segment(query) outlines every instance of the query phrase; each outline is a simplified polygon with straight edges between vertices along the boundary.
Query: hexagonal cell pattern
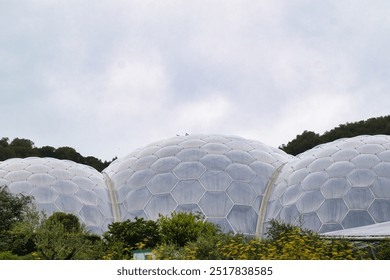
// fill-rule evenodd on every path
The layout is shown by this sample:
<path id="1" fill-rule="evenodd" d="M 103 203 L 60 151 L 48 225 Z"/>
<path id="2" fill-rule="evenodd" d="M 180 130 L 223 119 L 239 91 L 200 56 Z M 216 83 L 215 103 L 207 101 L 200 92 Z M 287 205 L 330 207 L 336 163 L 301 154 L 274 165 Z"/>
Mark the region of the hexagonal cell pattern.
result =
<path id="1" fill-rule="evenodd" d="M 7 180 L 8 189 L 13 193 L 22 193 L 26 195 L 31 195 L 38 210 L 43 210 L 49 215 L 56 211 L 72 213 L 79 217 L 80 221 L 86 225 L 87 229 L 94 233 L 101 234 L 107 230 L 107 224 L 114 221 L 111 201 L 108 197 L 107 187 L 103 175 L 91 167 L 75 163 L 71 161 L 48 158 L 26 158 L 24 159 L 12 159 L 0 162 L 0 172 L 3 178 Z"/>
<path id="2" fill-rule="evenodd" d="M 116 199 L 122 217 L 126 216 L 126 211 L 144 211 L 148 218 L 157 219 L 159 213 L 165 215 L 173 211 L 196 212 L 200 211 L 208 220 L 218 221 L 222 228 L 238 232 L 243 228 L 247 234 L 255 235 L 258 214 L 266 187 L 275 170 L 292 157 L 282 151 L 268 146 L 260 142 L 233 136 L 209 135 L 190 135 L 176 137 L 156 142 L 138 150 L 124 158 L 116 160 L 104 171 L 111 179 L 116 191 Z M 235 205 L 239 205 L 251 209 L 246 226 L 239 225 L 238 218 L 240 211 L 233 212 L 231 216 L 234 222 L 229 221 L 228 217 Z M 134 191 L 147 186 L 148 194 L 145 190 Z M 127 196 L 131 193 L 131 199 Z"/>
<path id="3" fill-rule="evenodd" d="M 278 179 L 272 189 L 269 202 L 270 205 L 280 205 L 280 210 L 267 210 L 265 223 L 271 218 L 281 219 L 287 222 L 292 222 L 295 215 L 300 216 L 304 225 L 312 230 L 323 232 L 333 231 L 390 221 L 390 155 L 389 151 L 390 137 L 382 134 L 377 136 L 360 136 L 348 139 L 342 139 L 329 143 L 320 145 L 299 155 L 285 165 Z"/>
<path id="4" fill-rule="evenodd" d="M 233 136 L 209 135 L 186 135 L 158 141 L 135 151 L 127 156 L 112 162 L 101 174 L 91 167 L 64 160 L 44 158 L 9 159 L 0 163 L 0 185 L 5 185 L 11 193 L 21 193 L 33 196 L 38 209 L 46 211 L 49 215 L 55 211 L 71 212 L 77 215 L 90 231 L 100 234 L 105 231 L 110 223 L 137 217 L 156 220 L 160 215 L 169 215 L 173 212 L 201 212 L 207 220 L 220 225 L 223 230 L 249 235 L 264 234 L 270 219 L 278 219 L 290 223 L 300 223 L 306 228 L 324 233 L 390 221 L 390 135 L 360 136 L 323 144 L 294 157 L 260 142 Z"/>

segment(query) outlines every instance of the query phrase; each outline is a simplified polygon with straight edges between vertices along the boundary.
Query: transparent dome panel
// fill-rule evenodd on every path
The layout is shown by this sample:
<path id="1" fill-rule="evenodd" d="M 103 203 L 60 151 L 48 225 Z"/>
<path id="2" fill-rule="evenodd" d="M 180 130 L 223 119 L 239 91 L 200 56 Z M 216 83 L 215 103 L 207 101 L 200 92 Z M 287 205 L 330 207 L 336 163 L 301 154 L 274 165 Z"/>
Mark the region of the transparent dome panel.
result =
<path id="1" fill-rule="evenodd" d="M 252 205 L 257 196 L 257 195 L 250 184 L 244 182 L 236 181 L 231 184 L 227 190 L 227 192 L 229 196 L 232 200 L 234 204 L 248 205 Z"/>
<path id="2" fill-rule="evenodd" d="M 252 169 L 248 166 L 247 165 L 232 163 L 226 170 L 231 178 L 234 180 L 245 181 L 249 182 L 249 181 L 253 180 L 253 179 L 256 175 Z"/>
<path id="3" fill-rule="evenodd" d="M 378 223 L 390 221 L 390 200 L 380 199 L 376 199 L 370 207 L 369 212 L 375 220 Z"/>
<path id="4" fill-rule="evenodd" d="M 340 198 L 336 199 L 338 198 L 334 199 L 327 199 L 320 207 L 317 213 L 318 213 L 320 220 L 324 223 L 341 223 L 342 219 L 344 218 L 348 211 L 348 208 L 343 199 Z"/>
<path id="5" fill-rule="evenodd" d="M 171 157 L 167 157 L 159 159 L 155 162 L 153 164 L 151 167 L 156 173 L 164 173 L 169 172 L 177 166 L 180 162 L 181 161 L 177 158 L 173 156 L 169 156 Z"/>
<path id="6" fill-rule="evenodd" d="M 368 225 L 375 223 L 373 219 L 369 214 L 367 211 L 361 210 L 350 210 L 347 214 L 345 218 L 343 219 L 342 224 L 343 228 L 350 228 L 363 226 Z"/>
<path id="7" fill-rule="evenodd" d="M 227 218 L 234 229 L 237 232 L 248 234 L 252 235 L 256 233 L 256 228 L 257 224 L 258 216 L 255 212 L 252 207 L 237 205 L 235 205 L 230 212 Z"/>
<path id="8" fill-rule="evenodd" d="M 204 187 L 208 190 L 214 190 L 216 191 L 221 190 L 226 190 L 232 181 L 230 177 L 228 176 L 226 172 L 222 171 L 216 171 L 208 170 L 201 176 L 200 181 Z"/>
<path id="9" fill-rule="evenodd" d="M 220 170 L 220 171 L 224 170 L 232 163 L 230 159 L 227 157 L 223 155 L 220 155 L 210 154 L 205 156 L 200 160 L 203 165 L 209 170 Z"/>
<path id="10" fill-rule="evenodd" d="M 200 199 L 204 193 L 205 191 L 204 187 L 196 180 L 190 180 L 186 181 L 180 181 L 177 185 L 172 192 L 173 197 L 174 197 L 179 204 L 186 204 L 197 203 Z"/>
<path id="11" fill-rule="evenodd" d="M 173 171 L 176 176 L 180 179 L 186 180 L 193 179 L 197 179 L 204 173 L 206 169 L 205 166 L 198 162 L 183 162 L 178 165 Z"/>
<path id="12" fill-rule="evenodd" d="M 349 209 L 353 209 L 362 210 L 366 209 L 370 206 L 374 199 L 374 197 L 369 188 L 352 188 L 345 194 L 344 199 Z"/>
<path id="13" fill-rule="evenodd" d="M 149 218 L 153 220 L 157 220 L 159 216 L 159 214 L 164 215 L 170 215 L 171 212 L 177 207 L 177 203 L 176 202 L 170 194 L 165 194 L 163 195 L 156 195 L 152 197 L 145 208 L 145 211 Z"/>
<path id="14" fill-rule="evenodd" d="M 233 205 L 232 201 L 228 197 L 225 192 L 206 192 L 199 202 L 199 205 L 207 217 L 225 217 Z"/>
<path id="15" fill-rule="evenodd" d="M 166 173 L 162 174 L 158 174 L 152 178 L 149 182 L 147 186 L 151 193 L 156 194 L 160 194 L 170 192 L 175 186 L 179 180 L 171 173 Z"/>

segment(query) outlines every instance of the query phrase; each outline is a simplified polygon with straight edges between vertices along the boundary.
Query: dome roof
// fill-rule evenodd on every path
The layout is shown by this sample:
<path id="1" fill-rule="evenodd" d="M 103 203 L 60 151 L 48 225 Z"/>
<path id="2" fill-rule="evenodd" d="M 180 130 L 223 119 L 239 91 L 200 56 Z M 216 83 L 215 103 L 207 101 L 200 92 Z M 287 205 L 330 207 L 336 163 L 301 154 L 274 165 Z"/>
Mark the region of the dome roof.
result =
<path id="1" fill-rule="evenodd" d="M 256 233 L 256 229 L 260 207 L 267 184 L 277 168 L 289 160 L 290 156 L 278 149 L 273 148 L 256 141 L 233 136 L 207 135 L 193 135 L 172 138 L 153 143 L 132 153 L 126 157 L 115 161 L 104 171 L 111 178 L 111 182 L 116 191 L 116 199 L 120 214 L 123 220 L 139 217 L 156 220 L 160 214 L 167 215 L 174 211 L 182 211 L 201 212 L 207 220 L 218 224 L 226 231 L 232 231 L 252 235 Z"/>
<path id="2" fill-rule="evenodd" d="M 72 213 L 78 216 L 91 232 L 102 234 L 110 223 L 138 217 L 155 220 L 161 215 L 169 215 L 173 212 L 201 212 L 206 220 L 219 224 L 223 230 L 250 235 L 260 235 L 265 234 L 270 218 L 299 225 L 323 233 L 348 234 L 352 232 L 355 236 L 360 232 L 383 234 L 383 227 L 387 230 L 390 220 L 390 135 L 362 136 L 339 140 L 318 146 L 295 157 L 257 141 L 234 136 L 208 135 L 190 135 L 176 137 L 156 142 L 139 149 L 125 157 L 114 161 L 101 173 L 90 167 L 65 160 L 41 158 L 10 159 L 0 163 L 0 186 L 5 185 L 13 193 L 23 193 L 33 196 L 38 209 L 46 211 L 48 215 L 56 211 Z"/>
<path id="3" fill-rule="evenodd" d="M 266 221 L 272 218 L 280 219 L 286 222 L 298 224 L 315 231 L 328 232 L 360 227 L 377 223 L 390 222 L 390 137 L 383 135 L 375 136 L 360 136 L 352 138 L 339 140 L 318 146 L 299 155 L 285 165 L 274 186 L 267 208 Z"/>
<path id="4" fill-rule="evenodd" d="M 39 158 L 31 157 L 26 159 L 15 158 L 0 162 L 0 186 L 5 185 L 11 193 L 21 193 L 33 196 L 35 204 L 38 210 L 44 210 L 49 216 L 54 212 L 70 212 L 76 215 L 80 220 L 92 232 L 100 234 L 106 230 L 108 225 L 113 222 L 112 208 L 110 199 L 103 175 L 91 167 L 66 160 L 61 160 L 50 158 Z"/>

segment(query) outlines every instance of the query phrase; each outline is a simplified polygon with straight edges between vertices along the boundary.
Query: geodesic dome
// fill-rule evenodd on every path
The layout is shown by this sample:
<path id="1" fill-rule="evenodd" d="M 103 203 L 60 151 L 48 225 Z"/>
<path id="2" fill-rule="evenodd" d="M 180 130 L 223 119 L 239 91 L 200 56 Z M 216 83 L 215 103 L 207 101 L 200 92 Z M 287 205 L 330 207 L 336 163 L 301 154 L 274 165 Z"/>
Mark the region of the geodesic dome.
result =
<path id="1" fill-rule="evenodd" d="M 101 174 L 91 167 L 65 160 L 45 158 L 10 159 L 0 163 L 0 186 L 5 185 L 11 193 L 22 193 L 33 196 L 38 209 L 43 210 L 49 215 L 57 211 L 72 213 L 78 216 L 91 232 L 100 234 L 107 230 L 109 223 L 138 217 L 155 220 L 161 215 L 169 215 L 173 212 L 201 212 L 208 221 L 219 224 L 223 230 L 250 235 L 264 236 L 270 219 L 276 219 L 330 235 L 390 235 L 390 135 L 362 136 L 339 140 L 318 146 L 295 157 L 257 141 L 232 136 L 210 135 L 189 135 L 176 137 L 156 142 L 139 149 L 125 157 L 114 161 Z"/>
<path id="2" fill-rule="evenodd" d="M 16 194 L 21 193 L 32 196 L 37 209 L 44 211 L 49 215 L 55 212 L 65 212 L 74 214 L 86 225 L 87 229 L 94 233 L 101 234 L 107 229 L 108 224 L 113 222 L 112 206 L 109 194 L 102 174 L 89 166 L 78 164 L 72 161 L 49 158 L 37 158 L 32 157 L 24 159 L 16 158 L 0 162 L 0 186 L 6 186 L 9 191 Z"/>
<path id="3" fill-rule="evenodd" d="M 213 135 L 196 135 L 177 137 L 153 143 L 132 153 L 126 157 L 115 161 L 104 171 L 111 179 L 111 183 L 116 191 L 116 199 L 121 218 L 125 220 L 137 217 L 156 220 L 160 215 L 170 215 L 172 211 L 201 212 L 207 220 L 220 225 L 224 231 L 230 231 L 252 235 L 256 234 L 260 208 L 267 185 L 275 170 L 288 160 L 290 156 L 278 149 L 272 148 L 259 142 L 237 137 Z"/>
<path id="4" fill-rule="evenodd" d="M 300 224 L 305 227 L 318 232 L 329 232 L 361 227 L 390 221 L 390 137 L 383 135 L 375 136 L 360 136 L 352 138 L 339 140 L 318 146 L 299 155 L 286 164 L 274 185 L 268 204 L 265 221 L 272 218 L 279 219 L 289 223 Z"/>

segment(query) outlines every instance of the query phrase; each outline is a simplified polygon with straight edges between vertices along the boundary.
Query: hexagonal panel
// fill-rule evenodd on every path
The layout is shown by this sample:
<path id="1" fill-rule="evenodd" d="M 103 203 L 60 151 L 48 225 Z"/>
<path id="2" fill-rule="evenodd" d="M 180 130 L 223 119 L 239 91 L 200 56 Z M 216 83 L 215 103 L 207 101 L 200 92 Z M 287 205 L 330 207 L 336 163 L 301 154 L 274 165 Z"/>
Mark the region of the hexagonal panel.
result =
<path id="1" fill-rule="evenodd" d="M 185 148 L 199 148 L 208 143 L 204 141 L 199 139 L 189 139 L 180 143 L 179 146 Z"/>
<path id="2" fill-rule="evenodd" d="M 358 152 L 368 154 L 376 154 L 384 151 L 385 149 L 384 150 L 383 146 L 376 144 L 366 144 L 357 148 Z"/>
<path id="3" fill-rule="evenodd" d="M 128 186 L 136 188 L 139 187 L 146 186 L 150 179 L 154 177 L 155 175 L 155 174 L 152 170 L 148 169 L 146 169 L 144 170 L 135 172 L 128 180 L 127 183 Z"/>
<path id="4" fill-rule="evenodd" d="M 351 185 L 347 179 L 343 178 L 330 178 L 321 188 L 321 190 L 325 198 L 331 199 L 336 198 L 341 198 L 351 187 Z"/>
<path id="5" fill-rule="evenodd" d="M 348 161 L 352 159 L 358 155 L 360 154 L 354 149 L 344 149 L 337 152 L 330 156 L 337 162 L 338 161 Z"/>
<path id="6" fill-rule="evenodd" d="M 242 151 L 238 150 L 231 150 L 225 154 L 231 161 L 235 163 L 239 163 L 248 165 L 255 161 L 255 158 L 253 157 L 247 152 Z"/>
<path id="7" fill-rule="evenodd" d="M 52 187 L 58 191 L 59 193 L 68 195 L 76 193 L 79 188 L 79 186 L 73 182 L 68 180 L 56 180 Z"/>
<path id="8" fill-rule="evenodd" d="M 164 215 L 170 215 L 177 206 L 176 202 L 171 195 L 172 194 L 166 194 L 162 195 L 156 195 L 152 197 L 145 208 L 145 211 L 149 218 L 153 220 L 157 220 L 159 218 L 159 214 Z"/>
<path id="9" fill-rule="evenodd" d="M 226 190 L 232 181 L 230 177 L 228 176 L 226 172 L 222 171 L 216 171 L 208 170 L 201 176 L 200 181 L 204 187 L 208 190 L 216 190 L 214 191 L 222 190 L 220 191 Z"/>
<path id="10" fill-rule="evenodd" d="M 225 217 L 233 205 L 232 201 L 228 197 L 225 192 L 206 192 L 199 202 L 199 205 L 205 214 L 209 217 Z"/>
<path id="11" fill-rule="evenodd" d="M 379 176 L 386 177 L 390 177 L 390 163 L 388 162 L 382 162 L 373 167 L 374 172 Z"/>
<path id="12" fill-rule="evenodd" d="M 206 169 L 200 162 L 182 162 L 173 170 L 174 174 L 180 179 L 186 180 L 193 179 L 197 179 L 203 174 Z"/>
<path id="13" fill-rule="evenodd" d="M 292 172 L 290 176 L 288 176 L 288 184 L 291 185 L 301 184 L 302 180 L 304 180 L 310 173 L 304 168 Z"/>
<path id="14" fill-rule="evenodd" d="M 206 155 L 206 152 L 198 148 L 197 149 L 193 148 L 195 149 L 184 149 L 177 153 L 176 156 L 179 159 L 184 162 L 193 161 L 197 161 L 201 159 L 202 157 Z"/>
<path id="15" fill-rule="evenodd" d="M 236 232 L 238 232 L 252 235 L 256 233 L 256 228 L 257 224 L 258 216 L 255 212 L 252 207 L 237 205 L 235 205 L 230 212 L 227 217 L 228 220 Z"/>
<path id="16" fill-rule="evenodd" d="M 252 180 L 256 175 L 252 169 L 249 166 L 241 164 L 235 163 L 234 163 L 230 165 L 229 166 L 226 170 L 229 175 L 233 180 L 246 181 L 248 182 Z"/>
<path id="17" fill-rule="evenodd" d="M 249 154 L 253 156 L 254 158 L 260 162 L 271 164 L 275 162 L 276 160 L 270 153 L 265 151 L 259 150 L 255 149 L 257 150 L 253 150 L 249 151 Z"/>
<path id="18" fill-rule="evenodd" d="M 369 213 L 370 213 L 377 223 L 386 222 L 390 221 L 390 200 L 380 199 L 376 199 L 370 207 L 369 209 Z"/>
<path id="19" fill-rule="evenodd" d="M 152 164 L 158 160 L 158 159 L 159 158 L 154 155 L 150 155 L 148 156 L 139 158 L 131 165 L 131 169 L 135 171 L 143 170 L 149 168 Z"/>
<path id="20" fill-rule="evenodd" d="M 345 229 L 350 228 L 363 226 L 372 224 L 376 223 L 374 221 L 367 211 L 363 210 L 350 210 L 345 217 L 342 222 L 342 225 Z"/>
<path id="21" fill-rule="evenodd" d="M 58 208 L 54 203 L 36 203 L 37 207 L 37 208 L 39 211 L 43 211 L 49 216 L 53 214 L 55 212 L 64 212 L 63 210 Z M 77 213 L 74 214 L 78 215 Z"/>
<path id="22" fill-rule="evenodd" d="M 379 176 L 371 186 L 371 190 L 376 198 L 390 199 L 390 178 L 380 177 Z"/>
<path id="23" fill-rule="evenodd" d="M 156 161 L 151 165 L 151 169 L 152 169 L 157 173 L 164 173 L 172 171 L 180 162 L 180 161 L 177 157 L 173 156 L 169 156 L 171 157 L 167 157 L 161 158 Z"/>
<path id="24" fill-rule="evenodd" d="M 344 177 L 348 174 L 353 170 L 355 169 L 355 167 L 351 162 L 347 161 L 341 161 L 331 164 L 326 170 L 327 174 L 328 172 L 329 177 L 333 178 L 340 177 Z"/>
<path id="25" fill-rule="evenodd" d="M 386 162 L 390 162 L 390 150 L 387 150 L 378 154 L 377 155 L 380 160 Z"/>
<path id="26" fill-rule="evenodd" d="M 88 205 L 84 205 L 80 211 L 80 215 L 82 218 L 85 224 L 86 224 L 89 226 L 96 226 L 100 227 L 103 223 L 105 218 L 103 214 L 101 213 L 97 207 L 92 206 Z"/>
<path id="27" fill-rule="evenodd" d="M 32 190 L 31 195 L 34 196 L 35 201 L 39 203 L 50 203 L 55 201 L 59 195 L 59 193 L 55 190 L 51 188 L 45 187 L 37 187 Z"/>
<path id="28" fill-rule="evenodd" d="M 372 154 L 360 154 L 351 160 L 351 162 L 356 166 L 354 167 L 362 169 L 366 168 L 370 168 L 380 162 L 379 158 L 376 155 Z"/>
<path id="29" fill-rule="evenodd" d="M 313 213 L 303 214 L 302 217 L 302 222 L 303 220 L 302 227 L 304 228 L 317 232 L 319 231 L 321 226 L 322 226 L 322 223 L 315 212 L 311 212 Z"/>
<path id="30" fill-rule="evenodd" d="M 113 181 L 116 186 L 120 186 L 126 184 L 126 183 L 131 177 L 134 173 L 134 171 L 130 169 L 126 169 L 120 171 L 111 177 L 112 183 Z"/>
<path id="31" fill-rule="evenodd" d="M 81 186 L 85 189 L 92 189 L 96 187 L 96 183 L 91 180 L 90 179 L 85 177 L 76 176 L 70 180 L 79 186 Z"/>
<path id="32" fill-rule="evenodd" d="M 293 205 L 286 206 L 282 208 L 278 216 L 282 220 L 286 223 L 296 224 L 297 220 L 301 213 L 298 210 L 295 204 L 291 204 Z"/>
<path id="33" fill-rule="evenodd" d="M 183 149 L 183 148 L 176 145 L 170 145 L 172 146 L 167 146 L 163 147 L 155 153 L 156 156 L 160 158 L 172 156 L 174 156 Z"/>
<path id="34" fill-rule="evenodd" d="M 347 178 L 353 187 L 366 187 L 370 185 L 374 182 L 376 176 L 371 170 L 365 169 L 357 169 L 350 172 L 347 176 Z"/>
<path id="35" fill-rule="evenodd" d="M 316 191 L 312 191 L 304 192 L 302 195 L 298 200 L 296 205 L 301 213 L 307 213 L 312 212 L 317 210 L 325 199 L 321 192 L 318 190 L 314 190 Z"/>
<path id="36" fill-rule="evenodd" d="M 34 173 L 47 173 L 52 169 L 46 165 L 42 164 L 34 164 L 36 165 L 32 165 L 25 168 L 25 170 Z"/>
<path id="37" fill-rule="evenodd" d="M 225 145 L 221 143 L 208 143 L 201 147 L 201 149 L 207 153 L 214 154 L 223 154 L 229 151 L 231 149 Z"/>
<path id="38" fill-rule="evenodd" d="M 126 196 L 124 201 L 124 205 L 128 211 L 140 210 L 144 208 L 146 204 L 149 200 L 152 195 L 146 187 L 141 187 L 143 188 L 133 189 L 129 190 Z"/>
<path id="39" fill-rule="evenodd" d="M 72 195 L 61 195 L 56 199 L 55 204 L 62 212 L 78 213 L 83 205 L 79 199 Z"/>
<path id="40" fill-rule="evenodd" d="M 158 174 L 153 177 L 148 183 L 147 186 L 151 193 L 155 194 L 159 194 L 166 193 L 172 191 L 172 190 L 179 180 L 171 173 L 164 173 L 162 174 Z"/>
<path id="41" fill-rule="evenodd" d="M 190 180 L 186 181 L 180 181 L 176 186 L 172 192 L 173 197 L 174 197 L 179 204 L 190 204 L 197 203 L 205 191 L 204 187 L 196 180 Z"/>
<path id="42" fill-rule="evenodd" d="M 258 175 L 269 177 L 273 176 L 272 175 L 275 171 L 276 170 L 275 167 L 270 164 L 258 161 L 255 161 L 249 165 L 252 170 Z"/>
<path id="43" fill-rule="evenodd" d="M 227 192 L 229 196 L 235 204 L 248 205 L 252 205 L 257 196 L 257 195 L 249 183 L 242 182 L 236 181 L 231 184 L 227 190 Z"/>
<path id="44" fill-rule="evenodd" d="M 250 183 L 252 186 L 255 192 L 260 195 L 263 195 L 266 189 L 267 185 L 269 181 L 269 178 L 261 176 L 256 176 Z"/>
<path id="45" fill-rule="evenodd" d="M 299 197 L 302 195 L 303 191 L 302 187 L 299 185 L 292 185 L 294 186 L 290 186 L 286 189 L 281 198 L 283 205 L 288 205 L 294 203 L 296 203 Z"/>
<path id="46" fill-rule="evenodd" d="M 8 173 L 8 174 L 4 176 L 4 179 L 9 181 L 11 182 L 22 181 L 26 181 L 32 174 L 33 173 L 23 170 L 15 170 L 17 171 L 12 171 Z"/>
<path id="47" fill-rule="evenodd" d="M 324 171 L 321 171 L 317 172 L 311 173 L 304 178 L 301 184 L 303 189 L 306 190 L 313 190 L 318 189 L 329 179 L 329 175 Z"/>
<path id="48" fill-rule="evenodd" d="M 337 199 L 326 199 L 324 203 L 322 204 L 317 212 L 321 221 L 324 223 L 341 223 L 342 219 L 344 218 L 348 211 L 348 209 L 343 199 L 339 198 Z"/>
<path id="49" fill-rule="evenodd" d="M 363 210 L 368 208 L 371 204 L 374 199 L 374 197 L 369 188 L 357 188 L 353 187 L 345 194 L 344 199 L 344 200 L 349 208 L 350 209 Z"/>
<path id="50" fill-rule="evenodd" d="M 200 160 L 203 165 L 209 170 L 223 170 L 227 168 L 232 162 L 229 158 L 224 155 L 220 155 L 210 154 L 208 155 L 206 155 Z"/>
<path id="51" fill-rule="evenodd" d="M 334 163 L 333 159 L 329 157 L 324 157 L 326 158 L 320 158 L 315 160 L 311 163 L 308 165 L 307 169 L 311 172 L 316 172 L 323 171 L 329 167 L 330 165 Z"/>
<path id="52" fill-rule="evenodd" d="M 321 228 L 320 229 L 320 233 L 324 233 L 329 232 L 341 230 L 343 229 L 341 225 L 342 224 L 336 223 L 338 224 L 323 224 Z"/>
<path id="53" fill-rule="evenodd" d="M 15 182 L 8 185 L 8 187 L 11 193 L 13 193 L 18 194 L 16 193 L 28 194 L 28 196 L 35 187 L 31 184 L 25 181 L 21 181 L 19 182 Z M 0 186 L 2 186 L 1 183 Z"/>
<path id="54" fill-rule="evenodd" d="M 98 199 L 95 192 L 91 190 L 85 189 L 79 189 L 76 194 L 76 195 L 79 199 L 84 205 L 95 205 L 95 207 L 98 203 Z"/>

